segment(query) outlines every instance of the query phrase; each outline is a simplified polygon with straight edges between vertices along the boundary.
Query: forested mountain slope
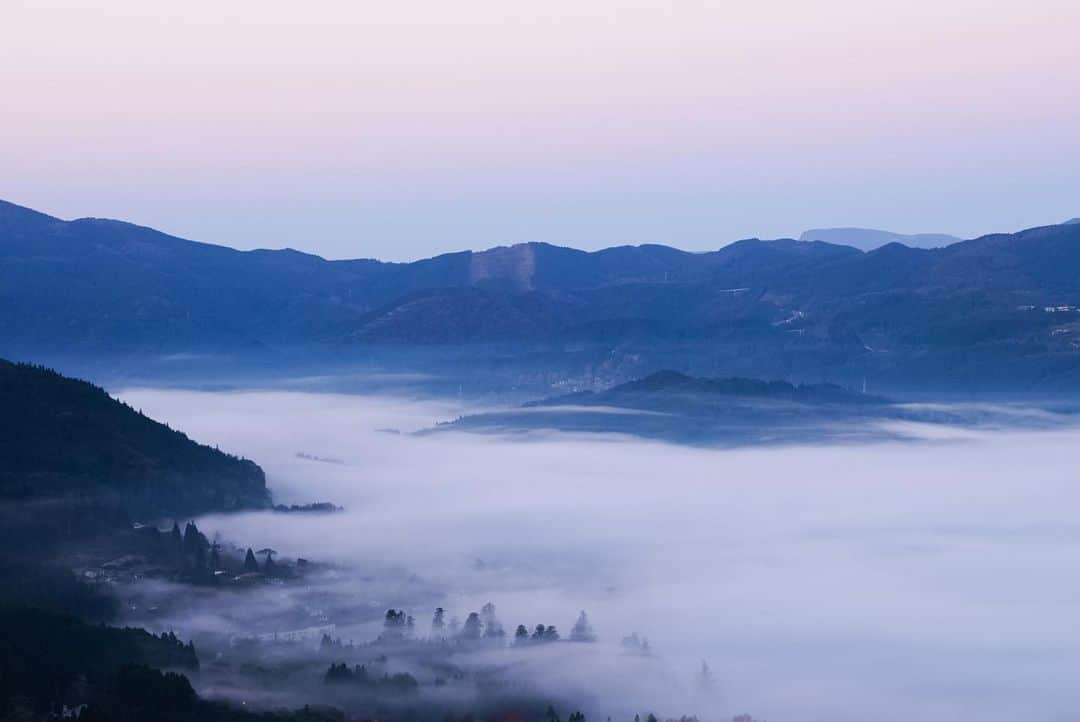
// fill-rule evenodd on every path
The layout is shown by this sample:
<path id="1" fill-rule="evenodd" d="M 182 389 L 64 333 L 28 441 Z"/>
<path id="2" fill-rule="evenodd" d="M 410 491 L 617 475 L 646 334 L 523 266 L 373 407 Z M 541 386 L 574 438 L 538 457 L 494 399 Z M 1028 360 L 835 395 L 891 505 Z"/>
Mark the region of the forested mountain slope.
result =
<path id="1" fill-rule="evenodd" d="M 115 500 L 130 511 L 174 515 L 270 505 L 263 471 L 254 463 L 198 443 L 110 397 L 103 389 L 40 367 L 0 360 L 0 459 L 5 460 L 0 472 L 0 497 L 6 500 L 101 497 Z"/>

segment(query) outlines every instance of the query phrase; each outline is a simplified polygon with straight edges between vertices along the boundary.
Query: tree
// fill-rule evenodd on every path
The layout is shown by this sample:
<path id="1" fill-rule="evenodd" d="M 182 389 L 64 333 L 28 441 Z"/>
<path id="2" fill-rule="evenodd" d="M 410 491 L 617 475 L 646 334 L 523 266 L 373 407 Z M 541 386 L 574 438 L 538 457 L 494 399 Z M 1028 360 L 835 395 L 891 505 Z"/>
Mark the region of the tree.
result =
<path id="1" fill-rule="evenodd" d="M 576 642 L 595 642 L 597 638 L 590 624 L 585 611 L 581 611 L 579 616 L 570 633 L 570 640 Z"/>
<path id="2" fill-rule="evenodd" d="M 515 634 L 515 645 L 523 645 L 529 643 L 529 633 L 525 625 L 519 624 L 516 629 Z"/>
<path id="3" fill-rule="evenodd" d="M 622 639 L 622 644 L 628 651 L 645 656 L 650 655 L 651 649 L 647 638 L 641 637 L 636 633 L 627 636 Z"/>
<path id="4" fill-rule="evenodd" d="M 407 626 L 408 616 L 404 610 L 396 610 L 391 608 L 387 610 L 384 619 L 384 629 L 386 633 L 398 637 L 403 636 Z"/>
<path id="5" fill-rule="evenodd" d="M 435 609 L 432 621 L 431 630 L 432 637 L 441 639 L 445 637 L 445 632 L 446 624 L 444 620 L 445 611 L 441 606 Z"/>
<path id="6" fill-rule="evenodd" d="M 259 571 L 258 563 L 252 549 L 248 548 L 246 552 L 244 563 L 244 571 L 249 573 Z"/>
<path id="7" fill-rule="evenodd" d="M 555 626 L 549 625 L 545 630 L 543 636 L 544 641 L 558 641 L 560 637 L 557 631 Z"/>
<path id="8" fill-rule="evenodd" d="M 273 555 L 277 554 L 276 550 L 268 548 L 263 548 L 256 553 L 258 554 L 265 555 L 265 559 L 263 569 L 264 573 L 268 576 L 270 576 L 276 572 L 276 566 L 273 560 Z"/>
<path id="9" fill-rule="evenodd" d="M 696 685 L 699 692 L 709 694 L 715 690 L 715 680 L 709 666 L 705 660 L 702 660 L 696 681 Z"/>
<path id="10" fill-rule="evenodd" d="M 505 637 L 505 631 L 497 618 L 495 610 L 495 605 L 489 602 L 482 607 L 481 614 L 481 619 L 484 629 L 483 635 L 485 639 L 500 639 Z"/>
<path id="11" fill-rule="evenodd" d="M 324 676 L 324 681 L 329 684 L 345 682 L 351 682 L 353 678 L 352 670 L 344 662 L 340 664 L 332 663 Z"/>
<path id="12" fill-rule="evenodd" d="M 188 522 L 183 533 L 182 545 L 185 556 L 193 557 L 197 556 L 200 550 L 205 552 L 209 545 L 207 538 L 201 533 L 193 522 Z"/>
<path id="13" fill-rule="evenodd" d="M 460 638 L 467 640 L 480 640 L 483 629 L 483 625 L 478 614 L 474 612 L 469 614 L 461 631 Z"/>

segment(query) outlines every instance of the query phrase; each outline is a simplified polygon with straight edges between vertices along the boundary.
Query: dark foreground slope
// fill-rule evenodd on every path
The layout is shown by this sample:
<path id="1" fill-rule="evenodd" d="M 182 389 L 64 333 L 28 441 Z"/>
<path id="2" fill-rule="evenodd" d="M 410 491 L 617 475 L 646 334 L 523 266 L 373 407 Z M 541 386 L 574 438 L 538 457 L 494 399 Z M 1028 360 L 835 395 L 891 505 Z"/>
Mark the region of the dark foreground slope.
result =
<path id="1" fill-rule="evenodd" d="M 262 470 L 255 464 L 198 443 L 110 397 L 103 389 L 83 381 L 68 378 L 45 368 L 0 360 L 0 496 L 8 500 L 65 497 L 98 497 L 115 500 L 134 513 L 181 514 L 269 505 L 269 495 Z"/>
<path id="2" fill-rule="evenodd" d="M 253 713 L 221 703 L 200 699 L 186 675 L 197 673 L 199 664 L 193 644 L 181 642 L 172 632 L 155 635 L 141 629 L 89 625 L 73 617 L 37 609 L 0 607 L 0 709 L 4 719 L 31 722 L 75 718 L 89 722 L 133 722 L 140 720 L 170 722 L 339 722 L 344 717 L 334 709 L 309 707 L 293 712 Z"/>

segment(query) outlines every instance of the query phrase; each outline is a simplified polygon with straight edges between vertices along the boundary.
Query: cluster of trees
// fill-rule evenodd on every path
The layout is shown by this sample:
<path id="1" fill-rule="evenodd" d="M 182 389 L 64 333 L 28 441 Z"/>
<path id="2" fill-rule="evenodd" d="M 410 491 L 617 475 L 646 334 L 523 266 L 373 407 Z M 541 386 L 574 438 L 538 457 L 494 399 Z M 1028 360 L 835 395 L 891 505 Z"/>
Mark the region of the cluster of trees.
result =
<path id="1" fill-rule="evenodd" d="M 44 722 L 77 715 L 82 722 L 237 722 L 345 722 L 342 712 L 330 708 L 308 707 L 293 711 L 254 713 L 199 698 L 183 671 L 198 669 L 199 663 L 193 643 L 184 643 L 171 632 L 155 635 L 138 628 L 119 628 L 86 623 L 70 615 L 42 609 L 0 606 L 0 629 L 4 630 L 0 651 L 0 719 Z M 161 667 L 180 671 L 161 672 Z"/>
<path id="2" fill-rule="evenodd" d="M 224 702 L 200 699 L 185 675 L 173 672 L 167 672 L 141 665 L 125 665 L 117 670 L 103 690 L 79 715 L 80 722 L 143 722 L 148 719 L 157 722 L 345 722 L 345 715 L 333 707 L 308 705 L 300 709 L 253 712 L 236 708 Z"/>
<path id="3" fill-rule="evenodd" d="M 176 521 L 168 535 L 170 548 L 178 558 L 184 571 L 190 575 L 197 577 L 213 576 L 213 572 L 221 568 L 220 549 L 216 543 L 212 544 L 193 522 L 188 521 L 182 534 L 179 525 Z"/>
<path id="4" fill-rule="evenodd" d="M 700 722 L 696 716 L 683 715 L 677 718 L 668 718 L 663 722 Z M 655 714 L 650 712 L 645 716 L 645 722 L 660 722 Z M 753 720 L 742 721 L 741 718 L 735 718 L 734 722 L 753 722 Z M 641 719 L 640 715 L 635 715 L 634 722 L 641 722 Z"/>
<path id="5" fill-rule="evenodd" d="M 284 574 L 285 570 L 282 566 L 275 562 L 273 557 L 279 552 L 269 548 L 265 548 L 261 549 L 256 552 L 249 547 L 245 553 L 243 565 L 242 569 L 245 574 L 252 573 L 261 573 L 269 577 L 280 576 Z M 263 561 L 261 566 L 256 556 L 257 554 L 263 556 Z"/>
<path id="6" fill-rule="evenodd" d="M 0 646 L 0 709 L 12 707 L 12 703 L 37 715 L 51 714 L 64 704 L 75 707 L 93 700 L 95 693 L 107 685 L 115 669 L 128 664 L 135 664 L 196 670 L 200 666 L 192 643 L 183 644 L 173 633 L 154 635 L 142 629 L 128 628 L 121 629 L 87 624 L 70 615 L 32 608 L 8 608 L 0 610 L 0 629 L 4 629 L 4 641 Z"/>
<path id="7" fill-rule="evenodd" d="M 414 693 L 419 687 L 419 682 L 411 675 L 407 673 L 384 674 L 380 677 L 369 673 L 365 665 L 356 665 L 350 668 L 346 663 L 331 664 L 324 676 L 325 684 L 349 684 L 361 686 L 372 690 L 387 691 L 402 694 Z"/>
<path id="8" fill-rule="evenodd" d="M 159 532 L 158 536 L 162 540 L 166 559 L 176 566 L 183 580 L 199 584 L 213 583 L 216 579 L 215 572 L 226 570 L 229 563 L 222 553 L 221 547 L 216 541 L 212 542 L 200 531 L 195 523 L 190 521 L 186 523 L 182 532 L 179 524 L 174 521 L 172 528 L 166 532 Z"/>
<path id="9" fill-rule="evenodd" d="M 558 641 L 561 638 L 555 626 L 551 625 L 546 626 L 542 624 L 537 624 L 531 635 L 525 625 L 518 625 L 515 634 L 514 642 L 515 646 L 521 646 L 538 643 Z"/>
<path id="10" fill-rule="evenodd" d="M 384 620 L 384 629 L 381 639 L 400 639 L 413 636 L 415 632 L 415 620 L 413 616 L 408 614 L 404 611 L 390 608 L 386 613 Z"/>
<path id="11" fill-rule="evenodd" d="M 489 602 L 478 612 L 469 613 L 463 625 L 454 618 L 446 622 L 446 611 L 441 607 L 435 609 L 431 625 L 431 638 L 437 640 L 455 639 L 470 642 L 485 640 L 501 642 L 507 637 L 506 630 L 497 617 L 495 605 Z M 558 641 L 562 638 L 554 625 L 536 624 L 531 633 L 525 625 L 518 625 L 515 630 L 512 643 L 517 647 L 539 643 Z M 597 638 L 586 614 L 583 610 L 572 628 L 569 639 L 574 642 L 595 642 Z M 411 633 L 413 628 L 412 617 L 407 617 L 407 622 L 397 622 L 404 625 L 404 633 Z M 390 610 L 387 614 L 387 626 L 390 626 L 391 614 L 396 610 Z"/>
<path id="12" fill-rule="evenodd" d="M 627 636 L 622 639 L 622 645 L 624 649 L 631 653 L 647 656 L 652 653 L 652 649 L 648 639 L 639 635 L 635 632 Z"/>
<path id="13" fill-rule="evenodd" d="M 182 527 L 175 521 L 170 529 L 160 530 L 153 526 L 141 526 L 133 536 L 139 540 L 130 550 L 171 568 L 180 580 L 196 584 L 213 584 L 220 581 L 222 572 L 234 575 L 257 573 L 272 577 L 289 576 L 291 572 L 289 567 L 274 561 L 275 550 L 267 548 L 254 551 L 249 547 L 243 556 L 225 549 L 216 541 L 212 541 L 200 531 L 194 522 L 189 521 Z M 297 566 L 303 566 L 307 561 L 297 560 Z"/>
<path id="14" fill-rule="evenodd" d="M 548 706 L 544 716 L 545 722 L 562 722 L 556 710 L 552 706 Z M 575 711 L 570 714 L 567 719 L 567 722 L 586 722 L 586 716 L 580 711 Z"/>
<path id="15" fill-rule="evenodd" d="M 519 625 L 515 631 L 514 640 L 515 647 L 539 643 L 558 641 L 560 636 L 555 626 L 539 624 L 533 630 L 531 634 L 524 625 Z M 585 611 L 581 611 L 577 620 L 571 629 L 569 641 L 589 643 L 595 642 L 597 638 Z"/>
<path id="16" fill-rule="evenodd" d="M 502 640 L 506 635 L 505 629 L 497 617 L 495 605 L 489 602 L 483 606 L 480 612 L 471 612 L 462 625 L 456 617 L 447 622 L 445 610 L 441 607 L 436 608 L 431 625 L 431 639 L 438 640 L 457 639 L 465 641 L 494 640 Z"/>

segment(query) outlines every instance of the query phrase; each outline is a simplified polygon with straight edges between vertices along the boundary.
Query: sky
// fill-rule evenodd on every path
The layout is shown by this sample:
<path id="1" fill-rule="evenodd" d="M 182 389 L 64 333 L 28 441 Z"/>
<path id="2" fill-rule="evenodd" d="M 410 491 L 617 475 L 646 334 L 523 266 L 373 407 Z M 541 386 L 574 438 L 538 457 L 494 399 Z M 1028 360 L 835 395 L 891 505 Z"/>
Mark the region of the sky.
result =
<path id="1" fill-rule="evenodd" d="M 905 232 L 946 232 L 965 237 L 1056 222 L 1080 215 L 1080 93 L 1074 92 L 1080 72 L 1080 4 L 1072 0 L 891 0 L 765 0 L 754 2 L 564 0 L 514 4 L 497 0 L 195 0 L 169 4 L 121 0 L 3 0 L 0 14 L 0 198 L 66 218 L 94 216 L 126 219 L 182 236 L 242 248 L 290 246 L 334 258 L 414 259 L 446 251 L 538 240 L 590 249 L 623 243 L 658 242 L 700 251 L 741 238 L 794 236 L 811 227 L 866 226 Z"/>

